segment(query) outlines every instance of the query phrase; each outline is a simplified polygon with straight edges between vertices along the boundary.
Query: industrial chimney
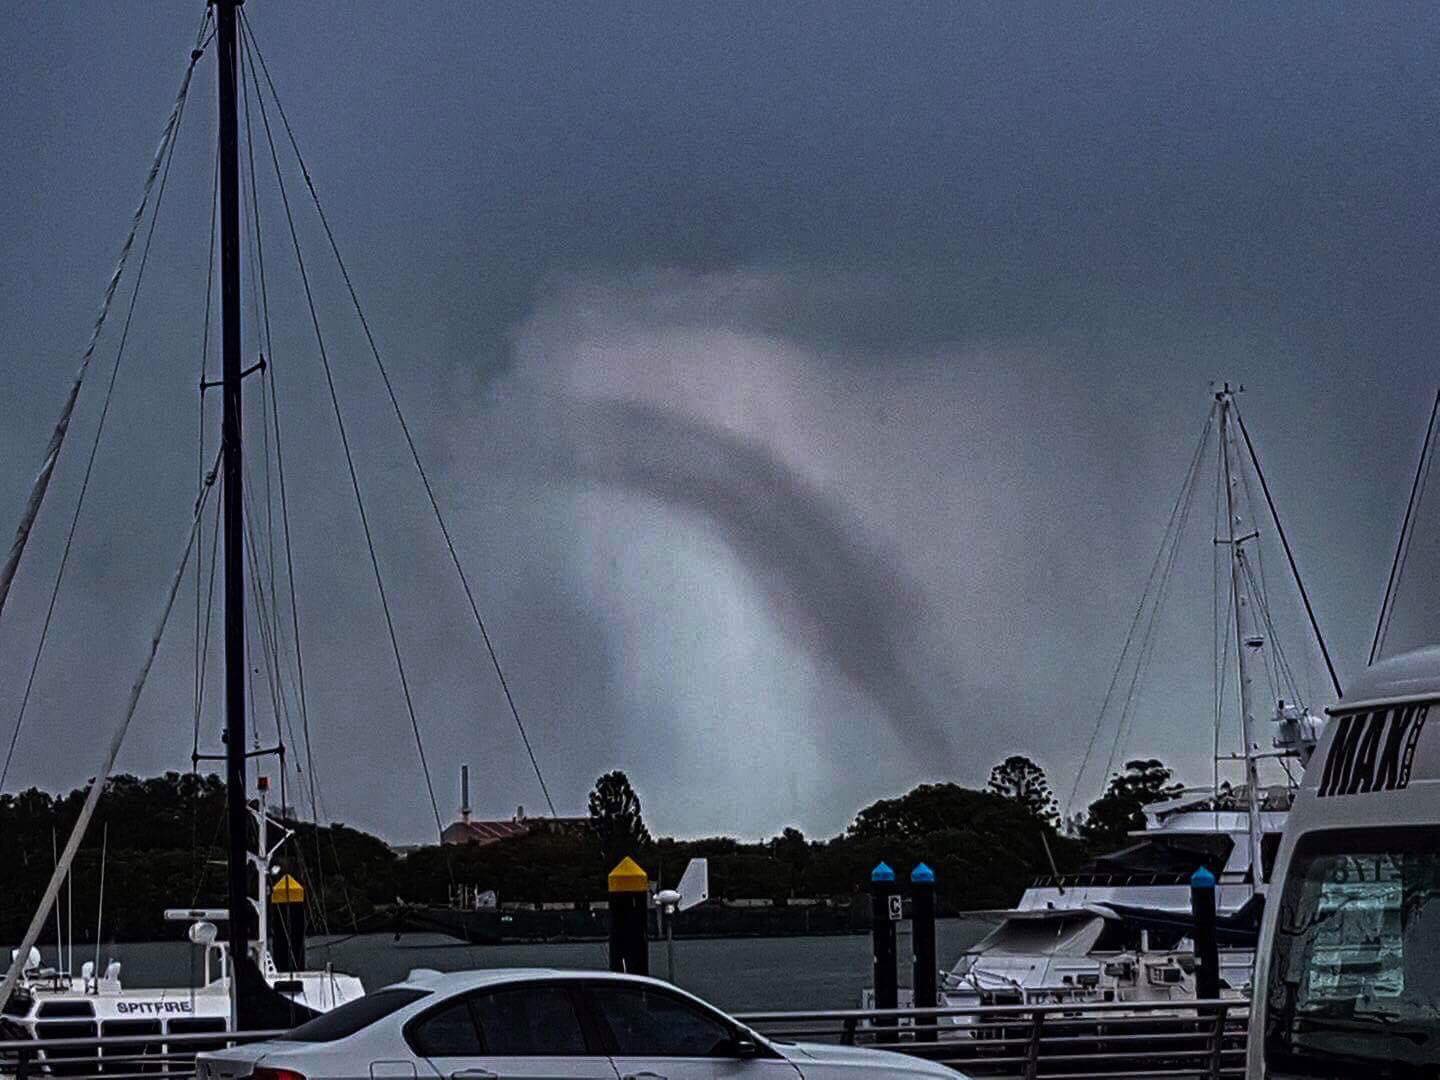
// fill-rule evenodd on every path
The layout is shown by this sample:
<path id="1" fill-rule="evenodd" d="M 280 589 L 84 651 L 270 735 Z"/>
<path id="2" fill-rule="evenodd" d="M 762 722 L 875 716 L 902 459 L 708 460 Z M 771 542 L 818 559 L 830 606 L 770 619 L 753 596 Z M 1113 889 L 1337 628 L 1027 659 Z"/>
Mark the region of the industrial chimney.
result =
<path id="1" fill-rule="evenodd" d="M 468 765 L 462 764 L 461 769 L 461 805 L 460 810 L 462 822 L 466 823 L 470 821 L 471 813 Z"/>

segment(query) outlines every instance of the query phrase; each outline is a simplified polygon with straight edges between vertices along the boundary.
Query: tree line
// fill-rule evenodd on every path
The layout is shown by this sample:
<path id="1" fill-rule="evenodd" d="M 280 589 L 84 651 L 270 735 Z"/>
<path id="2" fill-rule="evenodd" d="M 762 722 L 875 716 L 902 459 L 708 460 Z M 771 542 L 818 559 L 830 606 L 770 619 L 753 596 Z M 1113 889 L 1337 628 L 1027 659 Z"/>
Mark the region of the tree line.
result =
<path id="1" fill-rule="evenodd" d="M 861 808 L 843 834 L 812 840 L 792 826 L 757 844 L 722 836 L 687 840 L 651 837 L 638 795 L 623 771 L 600 776 L 589 798 L 589 828 L 540 830 L 482 847 L 431 845 L 399 854 L 378 838 L 340 823 L 319 826 L 291 819 L 296 834 L 279 855 L 282 868 L 304 882 L 314 924 L 335 934 L 385 928 L 385 908 L 396 903 L 445 904 L 458 885 L 495 890 L 505 901 L 568 901 L 604 898 L 606 872 L 629 854 L 664 886 L 674 885 L 690 858 L 708 857 L 713 898 L 849 898 L 863 892 L 871 869 L 883 859 L 902 874 L 922 860 L 936 871 L 938 900 L 946 911 L 1009 907 L 1036 875 L 1077 870 L 1089 857 L 1122 845 L 1128 832 L 1144 827 L 1143 806 L 1177 792 L 1170 769 L 1155 759 L 1130 760 L 1086 811 L 1065 822 L 1043 769 L 1023 755 L 1013 755 L 994 767 L 984 790 L 941 781 Z M 101 940 L 140 940 L 174 937 L 178 929 L 161 921 L 166 907 L 224 906 L 225 898 L 225 786 L 218 776 L 171 772 L 148 780 L 125 775 L 111 778 L 72 871 L 69 896 L 62 894 L 76 943 Z M 83 789 L 58 797 L 34 789 L 0 797 L 0 866 L 6 866 L 6 888 L 0 891 L 0 943 L 20 940 L 84 798 Z M 105 910 L 97 911 L 103 873 Z"/>

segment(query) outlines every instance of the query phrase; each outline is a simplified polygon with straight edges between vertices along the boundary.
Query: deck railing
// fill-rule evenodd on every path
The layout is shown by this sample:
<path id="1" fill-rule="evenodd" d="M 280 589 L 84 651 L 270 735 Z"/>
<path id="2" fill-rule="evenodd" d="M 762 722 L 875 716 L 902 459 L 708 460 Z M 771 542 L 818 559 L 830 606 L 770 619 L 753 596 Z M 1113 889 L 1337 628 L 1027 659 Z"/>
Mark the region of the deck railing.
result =
<path id="1" fill-rule="evenodd" d="M 1024 1005 L 957 1008 L 746 1013 L 736 1017 L 771 1038 L 879 1047 L 939 1061 L 971 1076 L 1004 1080 L 1114 1080 L 1155 1076 L 1223 1080 L 1244 1075 L 1248 1002 L 1233 1000 L 1199 1002 L 1157 1002 L 1087 1005 Z"/>
<path id="2" fill-rule="evenodd" d="M 158 1077 L 182 1079 L 194 1076 L 196 1052 L 279 1037 L 282 1029 L 232 1033 L 207 1033 L 118 1035 L 0 1041 L 0 1076 L 22 1080 L 38 1080 L 45 1077 L 115 1080 L 154 1080 Z"/>
<path id="3" fill-rule="evenodd" d="M 1137 1080 L 1148 1077 L 1232 1080 L 1243 1075 L 1248 1004 L 1240 1000 L 1189 1003 L 1159 1002 L 1093 1005 L 1035 1005 L 893 1010 L 849 1010 L 740 1013 L 737 1018 L 766 1037 L 888 1049 L 941 1062 L 971 1076 L 992 1080 Z M 57 1077 L 72 1080 L 183 1080 L 194 1076 L 197 1051 L 279 1037 L 280 1030 L 236 1033 L 162 1034 L 0 1041 L 0 1076 L 24 1080 Z"/>

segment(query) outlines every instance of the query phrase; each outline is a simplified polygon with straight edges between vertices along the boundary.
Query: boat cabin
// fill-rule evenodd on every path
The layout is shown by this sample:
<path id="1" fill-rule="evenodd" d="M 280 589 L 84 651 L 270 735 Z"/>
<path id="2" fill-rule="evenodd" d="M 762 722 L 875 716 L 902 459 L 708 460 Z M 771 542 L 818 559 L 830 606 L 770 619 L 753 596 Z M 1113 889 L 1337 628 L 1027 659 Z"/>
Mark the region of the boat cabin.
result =
<path id="1" fill-rule="evenodd" d="M 1281 844 L 1261 930 L 1248 1052 L 1250 1078 L 1434 1076 L 1440 1069 L 1440 732 L 1440 645 L 1376 662 L 1349 688 L 1348 699 L 1332 708 L 1323 739 L 1307 768 Z"/>

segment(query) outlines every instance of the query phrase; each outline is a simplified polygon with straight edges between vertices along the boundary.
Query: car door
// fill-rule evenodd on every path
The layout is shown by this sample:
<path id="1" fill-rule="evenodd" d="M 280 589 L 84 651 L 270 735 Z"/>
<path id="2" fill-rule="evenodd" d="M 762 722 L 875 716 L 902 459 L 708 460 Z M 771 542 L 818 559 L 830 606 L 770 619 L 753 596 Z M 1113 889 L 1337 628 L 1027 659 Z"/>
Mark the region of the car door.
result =
<path id="1" fill-rule="evenodd" d="M 617 1080 L 617 1074 L 606 1053 L 581 1022 L 572 990 L 562 983 L 537 983 L 470 992 L 426 1012 L 406 1026 L 405 1036 L 413 1050 L 429 1061 L 443 1080 Z"/>
<path id="2" fill-rule="evenodd" d="M 611 1052 L 611 1059 L 621 1080 L 799 1080 L 799 1070 L 764 1044 L 751 1040 L 748 1033 L 724 1016 L 686 998 L 646 984 L 593 982 L 586 987 L 587 1000 Z"/>

